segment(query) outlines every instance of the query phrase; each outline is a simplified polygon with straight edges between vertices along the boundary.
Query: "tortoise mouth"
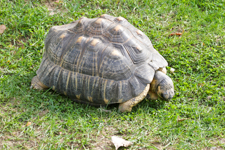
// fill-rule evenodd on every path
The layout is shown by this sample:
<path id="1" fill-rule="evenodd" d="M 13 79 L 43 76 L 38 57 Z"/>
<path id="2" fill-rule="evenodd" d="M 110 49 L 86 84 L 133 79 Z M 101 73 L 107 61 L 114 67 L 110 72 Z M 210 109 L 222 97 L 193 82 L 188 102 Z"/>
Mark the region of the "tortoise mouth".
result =
<path id="1" fill-rule="evenodd" d="M 171 91 L 170 94 L 165 93 L 167 94 L 162 93 L 159 95 L 158 95 L 162 100 L 169 101 L 173 98 L 174 94 L 173 95 Z"/>

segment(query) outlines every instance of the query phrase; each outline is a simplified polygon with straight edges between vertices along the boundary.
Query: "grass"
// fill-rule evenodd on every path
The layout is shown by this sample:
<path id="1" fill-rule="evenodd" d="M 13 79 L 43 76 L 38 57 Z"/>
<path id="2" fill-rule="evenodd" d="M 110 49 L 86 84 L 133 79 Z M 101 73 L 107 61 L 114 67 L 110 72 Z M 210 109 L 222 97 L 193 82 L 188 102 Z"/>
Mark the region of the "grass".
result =
<path id="1" fill-rule="evenodd" d="M 135 143 L 128 149 L 225 149 L 225 40 L 225 0 L 219 0 L 215 1 L 205 0 L 186 1 L 182 0 L 125 0 L 95 0 L 91 1 L 63 0 L 57 2 L 45 0 L 0 0 L 0 25 L 4 24 L 7 28 L 4 33 L 0 35 L 0 149 L 115 149 L 110 141 L 114 134 Z M 117 111 L 117 105 L 106 107 L 112 112 L 107 112 L 103 109 L 75 103 L 66 97 L 50 90 L 42 92 L 30 89 L 30 82 L 40 64 L 44 48 L 44 39 L 50 27 L 69 23 L 83 16 L 91 18 L 97 17 L 105 13 L 116 16 L 122 16 L 135 26 L 144 32 L 151 40 L 154 46 L 169 62 L 169 67 L 175 68 L 175 73 L 167 73 L 174 81 L 176 95 L 170 102 L 163 102 L 159 100 L 153 101 L 146 99 L 134 108 L 132 112 L 123 114 Z M 168 36 L 176 32 L 183 32 L 182 36 Z M 178 118 L 189 118 L 179 122 Z M 26 127 L 27 122 L 32 124 Z"/>

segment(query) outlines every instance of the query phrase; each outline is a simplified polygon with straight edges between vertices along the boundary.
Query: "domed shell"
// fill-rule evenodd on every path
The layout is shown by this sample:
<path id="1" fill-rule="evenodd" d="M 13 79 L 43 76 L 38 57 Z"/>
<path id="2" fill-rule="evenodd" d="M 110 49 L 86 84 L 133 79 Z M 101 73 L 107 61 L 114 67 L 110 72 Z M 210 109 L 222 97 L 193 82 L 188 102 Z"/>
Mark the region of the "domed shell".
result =
<path id="1" fill-rule="evenodd" d="M 115 17 L 105 14 L 98 18 L 90 19 L 83 17 L 76 21 L 66 25 L 52 27 L 49 32 L 45 40 L 45 52 L 40 66 L 37 72 L 38 77 L 42 83 L 49 87 L 51 87 L 55 90 L 76 99 L 96 104 L 102 104 L 121 103 L 139 95 L 143 91 L 146 86 L 152 82 L 156 70 L 163 67 L 167 66 L 167 62 L 153 47 L 148 37 L 141 31 L 137 29 L 125 19 L 121 17 Z"/>

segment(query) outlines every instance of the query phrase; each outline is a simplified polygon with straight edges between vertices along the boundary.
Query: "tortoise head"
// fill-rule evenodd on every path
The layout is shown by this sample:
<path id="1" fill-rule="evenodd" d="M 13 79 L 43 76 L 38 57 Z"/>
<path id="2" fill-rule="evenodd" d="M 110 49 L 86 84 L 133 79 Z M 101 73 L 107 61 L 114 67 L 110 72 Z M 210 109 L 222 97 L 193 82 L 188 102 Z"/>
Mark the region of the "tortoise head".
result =
<path id="1" fill-rule="evenodd" d="M 170 100 L 174 95 L 174 87 L 173 82 L 169 76 L 168 76 L 164 73 L 160 71 L 156 71 L 156 74 L 155 74 L 153 82 L 151 83 L 152 89 L 161 99 L 169 101 L 167 100 Z"/>

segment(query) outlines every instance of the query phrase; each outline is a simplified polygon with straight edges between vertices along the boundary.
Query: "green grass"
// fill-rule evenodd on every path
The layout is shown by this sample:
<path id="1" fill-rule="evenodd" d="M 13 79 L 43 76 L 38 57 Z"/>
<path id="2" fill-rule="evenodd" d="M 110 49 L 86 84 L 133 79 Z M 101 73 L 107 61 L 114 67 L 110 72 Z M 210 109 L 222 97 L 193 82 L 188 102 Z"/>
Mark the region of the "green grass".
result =
<path id="1" fill-rule="evenodd" d="M 168 0 L 99 0 L 87 1 L 65 0 L 58 3 L 46 0 L 0 0 L 0 25 L 5 24 L 7 28 L 4 33 L 0 35 L 0 149 L 115 149 L 110 141 L 114 134 L 135 143 L 128 149 L 209 149 L 215 147 L 225 150 L 225 48 L 225 0 L 214 0 L 176 0 L 172 1 Z M 170 102 L 163 102 L 159 100 L 153 101 L 146 99 L 134 108 L 131 113 L 119 113 L 115 104 L 106 108 L 112 112 L 106 112 L 102 109 L 76 103 L 64 96 L 52 91 L 38 91 L 30 89 L 30 82 L 40 64 L 44 48 L 44 39 L 51 26 L 69 23 L 83 16 L 91 18 L 97 17 L 105 13 L 116 16 L 122 16 L 148 36 L 157 50 L 166 58 L 169 63 L 168 70 L 175 67 L 175 73 L 167 73 L 174 81 L 176 95 Z M 175 32 L 183 32 L 182 36 L 168 36 Z M 180 122 L 176 121 L 178 117 L 188 119 Z M 54 9 L 54 15 L 50 15 L 49 7 Z M 27 122 L 32 122 L 30 126 L 26 126 Z"/>

